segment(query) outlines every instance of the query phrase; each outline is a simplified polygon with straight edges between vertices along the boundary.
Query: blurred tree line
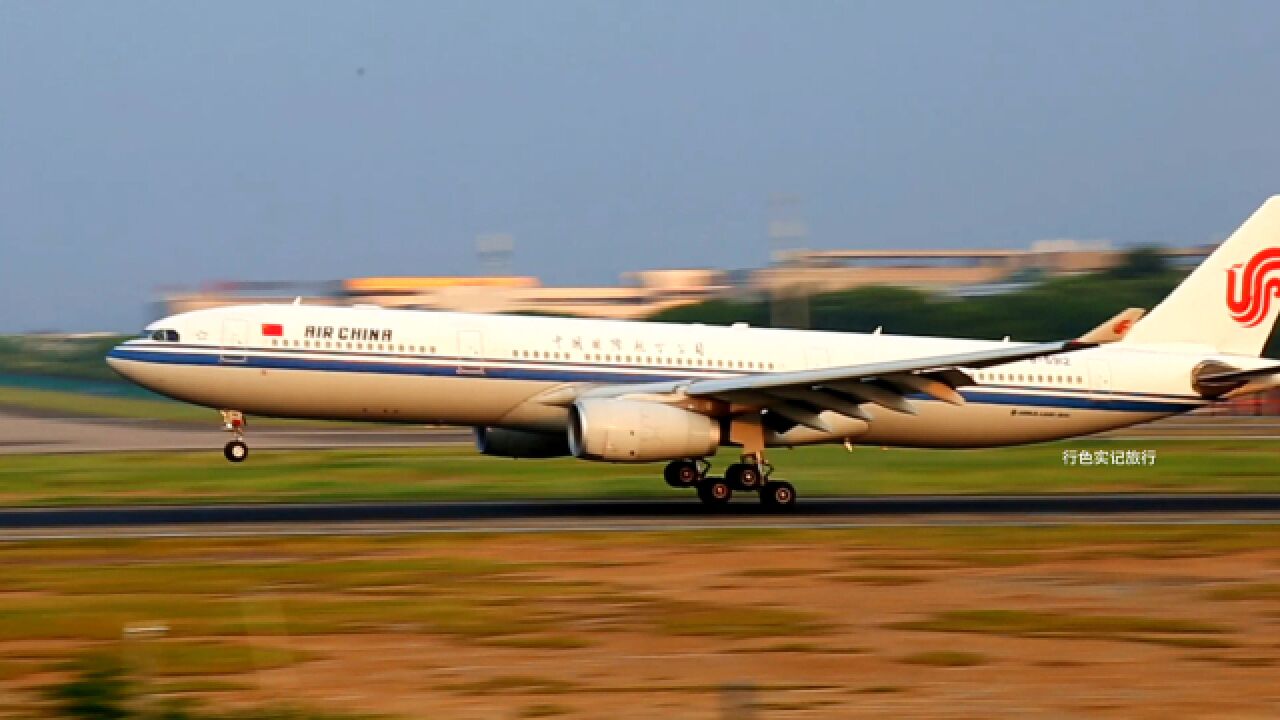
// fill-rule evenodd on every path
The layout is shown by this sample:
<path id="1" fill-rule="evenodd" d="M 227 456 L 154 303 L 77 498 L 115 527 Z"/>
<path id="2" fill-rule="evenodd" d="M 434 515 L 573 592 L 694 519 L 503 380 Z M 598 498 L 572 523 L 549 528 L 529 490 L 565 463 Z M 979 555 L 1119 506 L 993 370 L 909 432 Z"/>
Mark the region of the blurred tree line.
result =
<path id="1" fill-rule="evenodd" d="M 1171 268 L 1156 248 L 1139 248 L 1128 253 L 1121 265 L 1101 273 L 1055 278 L 1006 294 L 961 298 L 938 295 L 903 287 L 867 286 L 846 291 L 813 295 L 808 299 L 811 329 L 851 332 L 871 332 L 882 326 L 885 333 L 988 339 L 1011 338 L 1018 341 L 1045 341 L 1079 336 L 1127 307 L 1153 308 L 1186 276 L 1183 270 Z M 735 302 L 717 300 L 665 311 L 650 319 L 667 322 L 722 324 L 746 322 L 754 326 L 770 325 L 769 301 Z M 1265 355 L 1277 358 L 1280 347 L 1273 334 Z"/>
<path id="2" fill-rule="evenodd" d="M 125 336 L 66 337 L 34 335 L 30 336 L 0 336 L 0 374 L 40 375 L 95 380 L 112 381 L 120 379 L 104 362 L 104 358 L 109 350 L 124 340 Z"/>

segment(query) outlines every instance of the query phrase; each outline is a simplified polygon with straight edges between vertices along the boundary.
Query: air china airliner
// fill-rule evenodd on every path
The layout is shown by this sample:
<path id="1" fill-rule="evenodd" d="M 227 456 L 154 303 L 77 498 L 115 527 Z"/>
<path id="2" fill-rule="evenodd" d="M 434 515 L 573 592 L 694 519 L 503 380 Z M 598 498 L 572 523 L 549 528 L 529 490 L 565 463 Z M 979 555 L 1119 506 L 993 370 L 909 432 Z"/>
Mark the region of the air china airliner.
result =
<path id="1" fill-rule="evenodd" d="M 245 415 L 473 426 L 481 453 L 514 458 L 573 457 L 600 462 L 667 462 L 663 477 L 670 486 L 694 488 L 705 504 L 726 504 L 735 492 L 756 492 L 764 504 L 783 508 L 795 504 L 795 487 L 772 477 L 768 449 L 826 443 L 938 448 L 990 447 L 1067 438 L 1130 425 L 1198 408 L 1215 399 L 1274 387 L 1280 363 L 1259 357 L 1280 307 L 1280 196 L 1272 197 L 1149 314 L 1130 308 L 1077 339 L 1038 343 L 690 325 L 300 305 L 252 305 L 203 310 L 166 317 L 108 353 L 107 362 L 125 378 L 172 398 L 217 409 L 233 439 L 223 449 L 228 461 L 247 459 Z M 740 448 L 740 460 L 712 476 L 708 460 L 722 445 Z"/>

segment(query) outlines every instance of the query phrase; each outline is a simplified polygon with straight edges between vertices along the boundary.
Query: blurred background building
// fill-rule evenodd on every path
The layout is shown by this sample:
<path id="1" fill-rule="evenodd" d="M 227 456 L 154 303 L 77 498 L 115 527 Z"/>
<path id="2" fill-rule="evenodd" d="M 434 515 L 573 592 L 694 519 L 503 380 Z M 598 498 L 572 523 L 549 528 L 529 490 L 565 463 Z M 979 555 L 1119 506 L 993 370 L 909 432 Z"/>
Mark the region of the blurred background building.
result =
<path id="1" fill-rule="evenodd" d="M 1047 240 L 1034 243 L 1029 250 L 943 249 L 796 250 L 782 253 L 771 266 L 752 273 L 752 286 L 771 292 L 787 287 L 801 287 L 809 294 L 840 291 L 868 285 L 899 286 L 958 295 L 996 294 L 1020 289 L 1045 278 L 1106 271 L 1122 263 L 1128 251 L 1113 249 L 1107 241 Z M 1160 248 L 1160 252 L 1172 266 L 1194 266 L 1210 253 L 1214 246 Z"/>
<path id="2" fill-rule="evenodd" d="M 616 286 L 546 286 L 536 277 L 519 275 L 358 277 L 322 283 L 272 282 L 217 282 L 193 289 L 161 288 L 157 316 L 233 304 L 291 301 L 298 296 L 307 304 L 328 305 L 372 304 L 387 307 L 470 312 L 523 313 L 640 320 L 664 310 L 723 297 L 748 298 L 802 297 L 872 285 L 901 286 L 962 296 L 985 295 L 1016 291 L 1045 278 L 1104 271 L 1122 263 L 1127 253 L 1100 242 L 1061 240 L 1037 242 L 1028 250 L 815 250 L 779 249 L 768 268 L 730 272 L 705 268 L 642 270 L 624 273 Z M 1213 249 L 1209 246 L 1160 249 L 1171 265 L 1194 266 Z"/>

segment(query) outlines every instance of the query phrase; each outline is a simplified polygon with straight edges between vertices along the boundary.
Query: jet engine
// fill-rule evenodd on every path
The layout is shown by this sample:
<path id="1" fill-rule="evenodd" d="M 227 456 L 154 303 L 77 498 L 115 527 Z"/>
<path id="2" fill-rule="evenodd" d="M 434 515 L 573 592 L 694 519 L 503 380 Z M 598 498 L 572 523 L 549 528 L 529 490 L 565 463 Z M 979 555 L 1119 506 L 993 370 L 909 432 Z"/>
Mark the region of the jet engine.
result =
<path id="1" fill-rule="evenodd" d="M 571 408 L 568 436 L 570 450 L 576 458 L 612 462 L 648 462 L 707 456 L 715 453 L 721 442 L 722 436 L 720 422 L 710 417 L 660 403 L 628 400 L 590 398 L 577 401 Z"/>
<path id="2" fill-rule="evenodd" d="M 564 435 L 541 433 L 490 427 L 477 427 L 474 429 L 476 446 L 480 453 L 487 455 L 514 458 L 547 458 L 568 456 L 570 452 Z"/>

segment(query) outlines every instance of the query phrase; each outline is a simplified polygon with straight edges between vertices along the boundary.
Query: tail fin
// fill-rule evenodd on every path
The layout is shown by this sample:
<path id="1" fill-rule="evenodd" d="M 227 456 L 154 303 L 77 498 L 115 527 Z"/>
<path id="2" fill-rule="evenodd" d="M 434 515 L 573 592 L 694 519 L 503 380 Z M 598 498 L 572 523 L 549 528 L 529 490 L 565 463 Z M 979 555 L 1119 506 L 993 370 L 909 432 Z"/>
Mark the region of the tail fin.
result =
<path id="1" fill-rule="evenodd" d="M 1224 353 L 1259 356 L 1270 335 L 1280 308 L 1280 212 L 1280 194 L 1270 198 L 1238 229 L 1203 261 L 1174 291 L 1133 327 L 1123 341 L 1135 343 L 1184 343 L 1207 344 Z"/>

